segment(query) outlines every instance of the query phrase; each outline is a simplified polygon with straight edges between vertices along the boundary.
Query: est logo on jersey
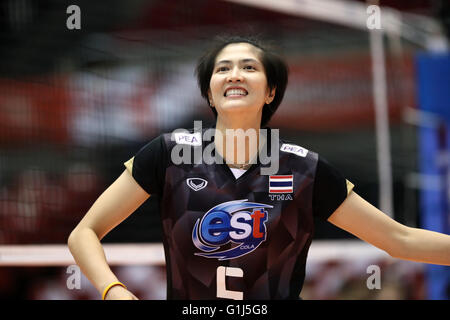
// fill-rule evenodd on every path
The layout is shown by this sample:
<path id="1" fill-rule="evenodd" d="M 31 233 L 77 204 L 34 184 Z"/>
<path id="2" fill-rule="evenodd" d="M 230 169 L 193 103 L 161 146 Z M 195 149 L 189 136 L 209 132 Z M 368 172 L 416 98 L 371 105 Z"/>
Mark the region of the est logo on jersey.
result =
<path id="1" fill-rule="evenodd" d="M 202 218 L 197 220 L 192 233 L 192 239 L 195 246 L 202 251 L 194 255 L 223 260 L 234 259 L 254 251 L 260 244 L 266 240 L 267 230 L 265 223 L 268 218 L 267 208 L 273 208 L 273 206 L 259 203 L 249 202 L 245 199 L 226 202 L 218 205 L 209 210 Z M 219 249 L 229 243 L 235 244 L 231 249 L 219 251 Z"/>

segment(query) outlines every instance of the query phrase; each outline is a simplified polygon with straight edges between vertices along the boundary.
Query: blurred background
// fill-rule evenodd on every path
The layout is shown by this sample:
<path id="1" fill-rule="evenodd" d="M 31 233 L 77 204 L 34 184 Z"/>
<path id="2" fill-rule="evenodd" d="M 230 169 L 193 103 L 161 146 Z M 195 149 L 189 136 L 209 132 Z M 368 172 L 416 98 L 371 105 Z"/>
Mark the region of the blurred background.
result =
<path id="1" fill-rule="evenodd" d="M 130 0 L 126 1 L 4 0 L 0 2 L 0 298 L 5 299 L 100 299 L 99 294 L 82 275 L 80 288 L 68 289 L 68 262 L 50 262 L 38 249 L 65 248 L 68 235 L 103 190 L 117 178 L 124 169 L 123 164 L 147 142 L 161 133 L 180 128 L 192 128 L 194 120 L 202 120 L 205 127 L 214 123 L 212 112 L 200 95 L 194 74 L 196 61 L 213 37 L 222 33 L 252 33 L 261 35 L 279 48 L 289 64 L 290 76 L 285 98 L 269 126 L 280 129 L 280 136 L 321 154 L 357 186 L 355 190 L 372 204 L 381 208 L 401 223 L 450 234 L 450 155 L 450 56 L 448 48 L 450 29 L 450 6 L 447 0 L 316 1 Z M 305 299 L 450 299 L 450 268 L 396 260 L 359 246 L 358 240 L 328 223 L 318 221 L 304 288 L 301 295 Z M 160 244 L 159 206 L 151 197 L 143 206 L 104 238 L 104 244 Z M 122 261 L 113 265 L 113 271 L 141 299 L 166 299 L 164 263 L 133 265 L 124 253 Z M 371 4 L 379 4 L 384 34 L 375 35 L 364 23 L 372 14 L 365 9 Z M 381 267 L 381 289 L 369 290 L 366 285 L 368 265 Z M 26 262 L 27 257 L 39 258 L 36 263 Z"/>

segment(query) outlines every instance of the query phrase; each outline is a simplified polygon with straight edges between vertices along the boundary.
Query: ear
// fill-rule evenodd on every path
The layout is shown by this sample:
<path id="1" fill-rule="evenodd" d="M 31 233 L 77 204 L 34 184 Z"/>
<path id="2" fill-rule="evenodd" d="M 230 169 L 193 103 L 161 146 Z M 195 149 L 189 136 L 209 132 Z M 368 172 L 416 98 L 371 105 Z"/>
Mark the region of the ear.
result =
<path id="1" fill-rule="evenodd" d="M 212 96 L 210 88 L 208 91 L 208 100 L 210 107 L 214 107 L 214 103 L 212 99 Z"/>
<path id="2" fill-rule="evenodd" d="M 275 96 L 276 91 L 276 87 L 275 87 L 273 88 L 272 88 L 268 94 L 267 98 L 266 96 L 266 100 L 265 102 L 266 104 L 270 104 L 273 100 Z"/>

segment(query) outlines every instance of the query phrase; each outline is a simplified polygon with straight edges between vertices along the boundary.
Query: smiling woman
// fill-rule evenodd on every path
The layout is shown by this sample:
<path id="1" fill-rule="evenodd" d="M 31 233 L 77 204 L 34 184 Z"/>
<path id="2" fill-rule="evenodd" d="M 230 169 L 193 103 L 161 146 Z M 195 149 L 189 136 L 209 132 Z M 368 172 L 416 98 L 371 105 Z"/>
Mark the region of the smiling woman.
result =
<path id="1" fill-rule="evenodd" d="M 102 296 L 108 299 L 137 299 L 114 275 L 107 264 L 100 241 L 107 233 L 132 213 L 151 195 L 161 204 L 161 221 L 167 273 L 167 298 L 175 299 L 298 299 L 305 279 L 306 260 L 314 232 L 314 218 L 326 220 L 385 251 L 394 257 L 423 262 L 450 265 L 450 236 L 401 225 L 370 204 L 353 191 L 354 186 L 323 158 L 316 153 L 278 138 L 274 144 L 272 136 L 278 136 L 277 130 L 268 128 L 269 140 L 259 135 L 281 103 L 287 83 L 287 68 L 283 60 L 253 40 L 238 37 L 223 39 L 200 59 L 197 69 L 197 76 L 202 96 L 206 99 L 216 116 L 215 134 L 212 141 L 173 138 L 176 134 L 164 133 L 147 144 L 131 159 L 124 164 L 126 168 L 120 177 L 99 197 L 69 237 L 69 247 L 77 263 Z M 177 163 L 171 158 L 172 150 L 182 143 L 191 154 L 213 150 L 220 161 L 216 163 L 195 162 Z M 263 174 L 263 168 L 271 164 L 262 163 L 259 153 L 262 146 L 271 151 L 271 160 L 278 163 L 276 173 Z M 226 145 L 230 138 L 240 140 L 229 154 Z M 256 140 L 239 139 L 249 131 L 258 133 Z M 197 134 L 202 137 L 202 133 L 183 133 L 183 137 Z M 236 163 L 236 159 L 244 159 L 244 163 Z M 278 145 L 274 152 L 269 145 Z"/>
<path id="2" fill-rule="evenodd" d="M 248 169 L 251 161 L 256 157 L 259 147 L 265 143 L 259 141 L 259 134 L 256 134 L 257 138 L 256 143 L 252 143 L 242 138 L 242 131 L 236 131 L 240 128 L 244 131 L 252 130 L 256 133 L 267 124 L 279 106 L 284 95 L 288 79 L 288 68 L 283 60 L 258 39 L 249 37 L 231 36 L 229 37 L 217 37 L 217 43 L 200 58 L 196 71 L 198 81 L 202 96 L 207 100 L 216 118 L 216 131 L 220 132 L 222 139 L 217 139 L 215 143 L 217 151 L 233 169 Z M 227 139 L 238 140 L 227 150 Z M 234 134 L 225 134 L 227 129 L 235 130 Z M 243 154 L 243 158 L 239 158 L 239 154 Z"/>
<path id="3" fill-rule="evenodd" d="M 211 95 L 213 89 L 212 85 L 215 84 L 219 85 L 219 81 L 234 81 L 234 83 L 238 83 L 237 88 L 245 89 L 241 83 L 244 75 L 253 79 L 252 73 L 257 73 L 256 79 L 262 81 L 261 77 L 265 78 L 265 85 L 270 94 L 274 94 L 269 103 L 262 96 L 260 97 L 262 104 L 257 107 L 263 106 L 260 127 L 266 126 L 272 116 L 276 111 L 282 101 L 288 81 L 288 68 L 286 64 L 269 46 L 265 44 L 259 39 L 253 37 L 231 36 L 218 36 L 213 45 L 199 60 L 196 70 L 198 82 L 202 96 L 206 99 L 211 107 L 214 114 L 217 118 L 218 111 L 212 104 L 216 103 Z M 219 88 L 217 95 L 225 95 L 225 88 Z M 236 56 L 242 53 L 242 56 L 236 62 Z M 233 59 L 226 59 L 227 54 Z M 228 84 L 229 88 L 234 87 Z M 229 78 L 230 76 L 239 78 Z M 259 89 L 264 91 L 264 87 Z"/>
<path id="4" fill-rule="evenodd" d="M 227 119 L 228 122 L 236 122 L 238 118 L 247 117 L 253 117 L 255 122 L 254 128 L 260 124 L 263 107 L 270 104 L 274 97 L 276 88 L 270 89 L 267 85 L 267 81 L 264 67 L 259 58 L 258 49 L 247 43 L 238 43 L 236 44 L 231 44 L 224 48 L 217 57 L 210 83 L 210 88 L 208 92 L 208 97 L 211 107 L 216 108 L 220 120 L 232 117 L 237 119 Z M 239 107 L 239 112 L 236 110 L 228 111 Z"/>

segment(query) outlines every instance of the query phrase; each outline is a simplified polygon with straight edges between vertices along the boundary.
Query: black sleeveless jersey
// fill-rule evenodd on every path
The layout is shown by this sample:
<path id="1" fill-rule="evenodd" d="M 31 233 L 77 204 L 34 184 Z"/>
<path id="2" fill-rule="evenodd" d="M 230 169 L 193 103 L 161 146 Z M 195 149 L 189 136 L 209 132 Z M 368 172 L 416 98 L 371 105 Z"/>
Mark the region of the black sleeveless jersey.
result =
<path id="1" fill-rule="evenodd" d="M 171 133 L 160 135 L 145 146 L 132 158 L 125 165 L 139 185 L 150 194 L 159 198 L 167 274 L 167 299 L 298 299 L 304 281 L 306 261 L 314 230 L 314 217 L 327 219 L 344 200 L 353 186 L 332 167 L 315 153 L 297 145 L 279 140 L 279 164 L 277 173 L 266 175 L 261 174 L 261 168 L 268 165 L 258 160 L 237 180 L 226 163 L 207 164 L 201 161 L 176 164 L 172 157 L 175 146 L 183 145 L 184 151 L 204 151 L 214 141 L 204 141 L 200 133 L 191 132 L 177 135 L 175 142 Z"/>

